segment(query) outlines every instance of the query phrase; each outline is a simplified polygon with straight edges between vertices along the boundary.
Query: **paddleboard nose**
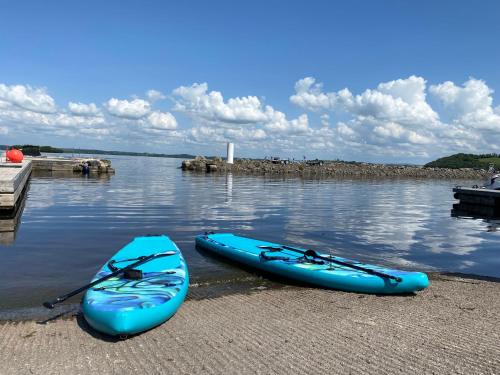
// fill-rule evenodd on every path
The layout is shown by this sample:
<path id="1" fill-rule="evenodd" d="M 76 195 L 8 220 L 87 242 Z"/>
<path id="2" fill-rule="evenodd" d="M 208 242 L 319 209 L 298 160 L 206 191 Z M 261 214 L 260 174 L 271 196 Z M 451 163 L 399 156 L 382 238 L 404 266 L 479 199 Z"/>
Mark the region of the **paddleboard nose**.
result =
<path id="1" fill-rule="evenodd" d="M 423 273 L 419 273 L 418 277 L 416 279 L 416 286 L 417 290 L 421 290 L 425 289 L 429 286 L 429 282 L 427 274 Z"/>
<path id="2" fill-rule="evenodd" d="M 113 335 L 126 335 L 132 333 L 132 325 L 130 321 L 125 317 L 120 317 L 122 318 L 112 321 L 108 322 L 108 326 L 107 328 L 109 333 Z"/>

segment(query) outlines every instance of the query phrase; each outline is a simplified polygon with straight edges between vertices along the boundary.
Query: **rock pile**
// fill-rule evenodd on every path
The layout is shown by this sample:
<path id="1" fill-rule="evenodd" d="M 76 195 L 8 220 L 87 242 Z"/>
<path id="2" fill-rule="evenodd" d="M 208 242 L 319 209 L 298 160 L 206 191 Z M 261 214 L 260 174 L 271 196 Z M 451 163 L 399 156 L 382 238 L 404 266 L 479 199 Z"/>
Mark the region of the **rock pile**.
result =
<path id="1" fill-rule="evenodd" d="M 440 168 L 428 168 L 417 166 L 409 166 L 378 164 L 355 162 L 326 161 L 321 165 L 312 165 L 302 162 L 297 162 L 285 164 L 273 163 L 269 160 L 237 159 L 234 164 L 228 164 L 221 158 L 208 159 L 198 155 L 195 159 L 183 161 L 181 166 L 183 170 L 203 172 L 212 172 L 225 173 L 229 171 L 238 174 L 269 175 L 283 176 L 281 175 L 300 176 L 311 178 L 343 177 L 362 178 L 426 178 L 449 179 L 483 179 L 489 176 L 488 171 L 469 168 L 454 169 Z"/>
<path id="2" fill-rule="evenodd" d="M 222 158 L 216 157 L 212 159 L 208 159 L 202 156 L 196 156 L 196 159 L 186 160 L 182 161 L 181 169 L 184 170 L 203 172 L 207 172 L 226 171 L 230 165 L 226 165 L 225 161 Z"/>
<path id="3" fill-rule="evenodd" d="M 89 172 L 98 174 L 105 173 L 111 173 L 111 174 L 115 172 L 114 168 L 111 167 L 111 161 L 106 159 L 74 159 L 73 172 L 82 173 L 82 172 L 86 164 L 89 168 Z"/>

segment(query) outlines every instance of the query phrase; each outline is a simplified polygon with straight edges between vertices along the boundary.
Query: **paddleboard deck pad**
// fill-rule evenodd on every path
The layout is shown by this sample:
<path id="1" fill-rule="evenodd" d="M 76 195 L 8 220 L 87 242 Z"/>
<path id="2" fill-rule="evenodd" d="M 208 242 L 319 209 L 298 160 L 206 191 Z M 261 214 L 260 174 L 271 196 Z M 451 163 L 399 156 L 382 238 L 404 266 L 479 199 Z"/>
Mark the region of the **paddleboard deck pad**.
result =
<path id="1" fill-rule="evenodd" d="M 334 262 L 300 254 L 307 250 L 293 247 L 296 251 L 285 249 L 283 245 L 234 235 L 230 233 L 212 233 L 196 236 L 196 245 L 201 248 L 240 263 L 271 273 L 290 279 L 322 287 L 346 291 L 379 294 L 397 294 L 410 293 L 425 289 L 429 284 L 427 274 L 420 272 L 414 272 L 385 268 L 327 254 L 316 253 L 320 256 L 362 268 L 370 269 L 379 273 L 392 276 L 392 278 L 376 275 L 344 265 L 339 265 Z"/>
<path id="2" fill-rule="evenodd" d="M 132 272 L 112 278 L 98 284 L 86 292 L 82 302 L 82 308 L 85 319 L 96 330 L 111 335 L 126 335 L 135 334 L 152 328 L 164 322 L 174 315 L 183 302 L 187 293 L 189 281 L 188 272 L 185 261 L 177 245 L 165 235 L 138 237 L 117 252 L 98 272 L 92 282 L 113 272 L 114 267 L 123 268 L 135 262 L 142 257 L 168 252 L 174 254 L 155 258 L 136 267 Z"/>

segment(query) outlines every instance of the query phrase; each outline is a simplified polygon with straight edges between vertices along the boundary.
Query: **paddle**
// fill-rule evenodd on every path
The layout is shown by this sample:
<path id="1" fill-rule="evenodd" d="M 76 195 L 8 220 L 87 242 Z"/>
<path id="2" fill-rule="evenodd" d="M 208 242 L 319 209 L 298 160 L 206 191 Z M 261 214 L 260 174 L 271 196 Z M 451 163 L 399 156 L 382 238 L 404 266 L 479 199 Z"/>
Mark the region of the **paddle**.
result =
<path id="1" fill-rule="evenodd" d="M 319 259 L 351 268 L 373 275 L 378 276 L 384 278 L 395 280 L 396 282 L 400 282 L 403 280 L 401 278 L 371 269 L 356 265 L 329 257 L 324 256 L 320 255 L 315 251 L 310 249 L 305 251 L 288 246 L 284 245 L 277 247 L 267 246 L 257 246 L 260 248 L 273 250 L 278 251 L 281 249 L 293 251 L 301 254 L 307 256 Z"/>
<path id="2" fill-rule="evenodd" d="M 53 309 L 55 305 L 66 300 L 71 297 L 91 288 L 96 285 L 106 280 L 117 276 L 145 263 L 157 258 L 174 255 L 179 252 L 173 251 L 167 251 L 167 252 L 152 254 L 151 255 L 138 258 L 139 260 L 123 268 L 118 269 L 115 271 L 101 278 L 79 288 L 73 291 L 58 297 L 52 301 L 43 302 L 43 306 L 49 309 Z"/>

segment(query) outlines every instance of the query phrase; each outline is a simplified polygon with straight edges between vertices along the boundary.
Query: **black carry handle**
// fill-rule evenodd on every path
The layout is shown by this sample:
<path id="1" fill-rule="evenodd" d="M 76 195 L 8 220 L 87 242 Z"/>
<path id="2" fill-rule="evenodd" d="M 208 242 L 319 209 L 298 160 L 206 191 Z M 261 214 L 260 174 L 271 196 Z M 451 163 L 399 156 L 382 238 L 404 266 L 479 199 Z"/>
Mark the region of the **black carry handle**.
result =
<path id="1" fill-rule="evenodd" d="M 66 300 L 71 297 L 76 295 L 106 280 L 119 275 L 147 262 L 157 258 L 162 257 L 174 255 L 179 253 L 176 251 L 168 251 L 166 252 L 153 254 L 144 257 L 136 262 L 129 265 L 123 268 L 117 270 L 101 278 L 79 288 L 73 291 L 58 297 L 55 300 L 43 302 L 43 306 L 49 309 L 53 309 L 55 305 Z"/>
<path id="2" fill-rule="evenodd" d="M 319 259 L 351 268 L 373 275 L 378 276 L 383 278 L 395 280 L 397 282 L 401 282 L 402 278 L 381 272 L 368 268 L 363 267 L 329 257 L 324 256 L 320 255 L 315 251 L 310 249 L 305 251 L 299 249 L 284 245 L 280 247 L 266 246 L 259 246 L 259 248 L 263 248 L 278 251 L 281 249 L 293 251 L 301 254 L 306 256 L 313 257 Z"/>

